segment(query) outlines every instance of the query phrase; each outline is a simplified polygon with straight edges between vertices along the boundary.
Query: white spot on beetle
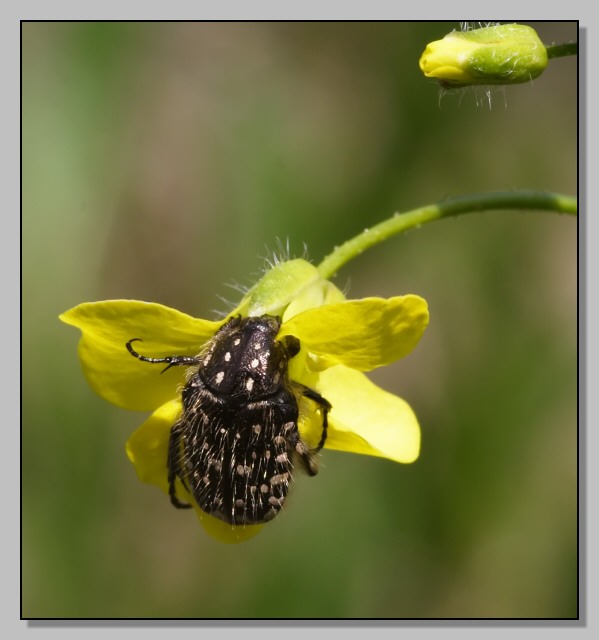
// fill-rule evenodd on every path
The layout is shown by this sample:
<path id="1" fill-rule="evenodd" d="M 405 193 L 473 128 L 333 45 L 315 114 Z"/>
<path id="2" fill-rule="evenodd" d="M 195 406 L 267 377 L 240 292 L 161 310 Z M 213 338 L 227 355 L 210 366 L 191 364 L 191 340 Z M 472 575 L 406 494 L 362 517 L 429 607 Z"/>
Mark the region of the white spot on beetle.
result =
<path id="1" fill-rule="evenodd" d="M 287 473 L 283 473 L 285 474 L 280 474 L 273 476 L 270 480 L 271 485 L 276 485 L 287 484 L 288 482 L 289 474 Z"/>

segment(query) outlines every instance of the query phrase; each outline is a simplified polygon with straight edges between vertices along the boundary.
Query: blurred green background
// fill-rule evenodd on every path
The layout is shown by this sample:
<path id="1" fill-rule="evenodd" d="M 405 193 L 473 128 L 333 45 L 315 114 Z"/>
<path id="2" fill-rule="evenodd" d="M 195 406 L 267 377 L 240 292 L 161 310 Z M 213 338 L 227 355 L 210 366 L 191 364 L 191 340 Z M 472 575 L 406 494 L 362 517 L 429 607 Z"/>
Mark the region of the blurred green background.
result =
<path id="1" fill-rule="evenodd" d="M 22 616 L 29 618 L 355 618 L 565 618 L 577 616 L 577 221 L 548 213 L 488 213 L 435 222 L 370 250 L 344 268 L 334 281 L 355 297 L 416 293 L 428 299 L 432 321 L 419 346 L 408 358 L 371 375 L 378 384 L 410 401 L 422 423 L 422 456 L 412 465 L 325 450 L 318 478 L 299 477 L 288 509 L 251 542 L 228 547 L 206 536 L 192 514 L 175 510 L 157 489 L 139 482 L 124 452 L 124 442 L 146 416 L 113 408 L 94 395 L 82 376 L 76 354 L 78 332 L 60 323 L 57 314 L 83 301 L 129 298 L 160 302 L 199 317 L 213 317 L 239 298 L 230 283 L 251 284 L 280 242 L 318 262 L 336 245 L 393 214 L 448 197 L 480 191 L 535 188 L 574 194 L 577 188 L 577 60 L 555 59 L 535 83 L 493 90 L 490 105 L 483 90 L 441 95 L 437 85 L 421 76 L 417 62 L 427 43 L 460 26 L 456 23 L 28 23 L 22 25 L 23 164 L 22 271 L 23 296 L 22 463 Z M 577 23 L 531 23 L 546 44 L 577 39 Z"/>

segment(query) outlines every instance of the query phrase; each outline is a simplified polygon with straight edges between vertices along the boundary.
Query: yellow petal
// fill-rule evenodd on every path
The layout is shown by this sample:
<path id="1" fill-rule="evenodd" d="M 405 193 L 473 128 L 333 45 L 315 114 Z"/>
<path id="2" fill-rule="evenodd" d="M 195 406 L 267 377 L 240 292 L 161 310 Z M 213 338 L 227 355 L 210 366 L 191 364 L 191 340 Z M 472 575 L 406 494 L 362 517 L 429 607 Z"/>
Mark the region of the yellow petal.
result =
<path id="1" fill-rule="evenodd" d="M 383 390 L 370 381 L 364 374 L 342 366 L 336 366 L 321 373 L 318 388 L 319 392 L 331 402 L 333 408 L 329 415 L 329 430 L 325 448 L 383 457 L 402 463 L 410 463 L 418 458 L 420 447 L 420 428 L 415 415 L 408 403 L 396 396 Z"/>
<path id="2" fill-rule="evenodd" d="M 308 309 L 320 307 L 325 304 L 341 302 L 345 300 L 345 296 L 335 285 L 328 281 L 324 280 L 319 280 L 307 287 L 295 298 L 290 303 L 285 310 L 282 317 L 283 322 Z"/>
<path id="3" fill-rule="evenodd" d="M 168 446 L 171 428 L 181 414 L 182 408 L 181 401 L 177 399 L 168 402 L 161 406 L 131 435 L 126 444 L 127 456 L 133 464 L 140 481 L 156 485 L 168 494 L 167 460 L 168 456 Z M 181 496 L 182 501 L 188 499 Z"/>
<path id="4" fill-rule="evenodd" d="M 428 44 L 420 59 L 419 64 L 421 70 L 426 77 L 436 78 L 464 85 L 472 82 L 473 78 L 469 73 L 468 57 L 480 47 L 479 43 L 466 41 L 459 32 L 452 32 L 440 40 Z"/>
<path id="5" fill-rule="evenodd" d="M 84 373 L 92 389 L 106 400 L 122 408 L 134 410 L 153 410 L 176 396 L 178 386 L 185 381 L 184 367 L 174 367 L 160 375 L 166 365 L 152 364 L 135 359 L 127 350 L 125 345 L 131 338 L 140 338 L 144 342 L 135 342 L 135 350 L 150 357 L 163 357 L 173 355 L 196 355 L 203 345 L 223 323 L 198 319 L 159 304 L 128 300 L 107 301 L 81 304 L 59 316 L 62 321 L 80 329 L 83 333 L 79 345 L 79 355 Z"/>
<path id="6" fill-rule="evenodd" d="M 429 316 L 426 301 L 413 294 L 388 299 L 368 298 L 329 304 L 302 312 L 284 323 L 279 336 L 288 334 L 298 337 L 303 348 L 320 357 L 322 368 L 339 364 L 362 371 L 368 371 L 395 361 L 409 354 L 420 339 L 428 323 Z"/>
<path id="7" fill-rule="evenodd" d="M 223 521 L 213 517 L 196 507 L 195 510 L 202 526 L 208 534 L 222 542 L 232 544 L 243 542 L 252 538 L 260 532 L 264 525 L 254 525 L 232 526 Z"/>

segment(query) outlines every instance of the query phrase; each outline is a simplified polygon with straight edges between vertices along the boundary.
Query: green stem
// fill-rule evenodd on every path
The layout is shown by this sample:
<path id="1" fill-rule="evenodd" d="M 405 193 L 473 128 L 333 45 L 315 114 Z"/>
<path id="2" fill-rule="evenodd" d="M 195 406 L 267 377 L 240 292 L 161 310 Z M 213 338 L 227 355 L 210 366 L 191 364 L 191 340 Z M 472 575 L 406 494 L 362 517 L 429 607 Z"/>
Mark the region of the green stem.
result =
<path id="1" fill-rule="evenodd" d="M 568 56 L 573 55 L 577 55 L 578 51 L 578 44 L 572 42 L 568 43 L 554 45 L 550 45 L 546 46 L 547 55 L 549 59 L 554 58 Z"/>
<path id="2" fill-rule="evenodd" d="M 492 210 L 546 210 L 573 215 L 577 214 L 577 201 L 574 197 L 553 193 L 529 190 L 522 191 L 494 192 L 475 194 L 453 198 L 403 213 L 399 213 L 356 236 L 333 250 L 319 265 L 318 269 L 323 278 L 329 279 L 345 264 L 369 248 L 395 235 L 435 220 L 468 213 Z"/>

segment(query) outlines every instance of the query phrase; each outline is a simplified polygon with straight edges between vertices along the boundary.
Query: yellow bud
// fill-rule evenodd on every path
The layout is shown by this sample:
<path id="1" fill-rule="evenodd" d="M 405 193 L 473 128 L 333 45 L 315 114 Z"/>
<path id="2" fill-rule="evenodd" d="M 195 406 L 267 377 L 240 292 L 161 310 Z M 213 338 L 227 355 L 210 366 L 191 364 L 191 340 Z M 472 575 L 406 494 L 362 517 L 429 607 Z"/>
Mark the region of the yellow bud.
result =
<path id="1" fill-rule="evenodd" d="M 444 87 L 462 87 L 472 85 L 494 85 L 523 83 L 538 77 L 547 66 L 548 60 L 546 48 L 540 40 L 535 30 L 528 26 L 516 24 L 506 24 L 459 32 L 451 32 L 442 39 L 428 44 L 420 59 L 420 68 L 426 77 L 437 78 Z"/>

